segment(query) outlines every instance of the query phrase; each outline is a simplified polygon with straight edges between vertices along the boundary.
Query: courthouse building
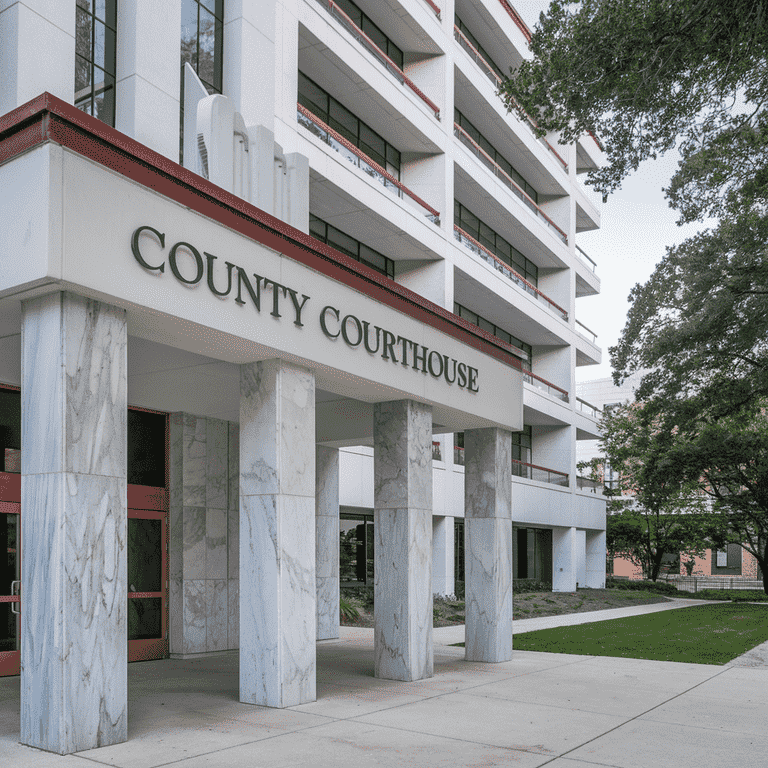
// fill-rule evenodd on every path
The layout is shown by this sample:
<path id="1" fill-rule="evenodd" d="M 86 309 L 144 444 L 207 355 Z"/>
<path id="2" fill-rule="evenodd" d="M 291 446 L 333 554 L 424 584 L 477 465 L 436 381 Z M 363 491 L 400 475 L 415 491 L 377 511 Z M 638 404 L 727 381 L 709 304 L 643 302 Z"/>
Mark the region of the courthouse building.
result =
<path id="1" fill-rule="evenodd" d="M 577 299 L 600 292 L 594 263 L 576 246 L 577 233 L 599 227 L 597 209 L 576 177 L 601 162 L 601 148 L 590 134 L 569 147 L 536 135 L 530 121 L 508 114 L 497 93 L 498 81 L 527 54 L 528 30 L 508 0 L 25 0 L 0 6 L 0 639 L 0 674 L 21 675 L 21 742 L 65 754 L 127 739 L 127 661 L 239 650 L 241 701 L 282 708 L 316 699 L 315 640 L 338 636 L 339 584 L 374 584 L 376 604 L 375 673 L 384 679 L 415 680 L 432 675 L 432 599 L 466 584 L 466 659 L 493 662 L 511 658 L 512 581 L 531 577 L 562 591 L 605 584 L 605 503 L 576 476 L 576 442 L 596 437 L 597 411 L 575 396 L 575 368 L 601 360 L 595 336 L 577 321 Z"/>

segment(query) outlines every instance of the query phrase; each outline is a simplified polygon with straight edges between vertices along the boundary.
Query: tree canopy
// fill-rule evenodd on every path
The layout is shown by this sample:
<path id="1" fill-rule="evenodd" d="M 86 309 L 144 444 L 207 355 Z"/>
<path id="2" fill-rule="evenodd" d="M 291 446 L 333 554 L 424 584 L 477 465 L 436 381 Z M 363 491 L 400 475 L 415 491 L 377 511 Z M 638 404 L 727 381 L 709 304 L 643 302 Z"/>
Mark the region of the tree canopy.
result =
<path id="1" fill-rule="evenodd" d="M 617 384 L 638 370 L 645 373 L 635 396 L 655 426 L 659 464 L 714 498 L 714 507 L 729 521 L 731 537 L 758 557 L 768 590 L 768 428 L 765 415 L 768 404 L 768 0 L 554 0 L 534 31 L 531 42 L 532 60 L 524 61 L 500 89 L 510 109 L 528 113 L 544 132 L 556 132 L 568 143 L 592 129 L 605 142 L 607 166 L 590 173 L 589 183 L 606 196 L 643 162 L 676 147 L 682 159 L 665 192 L 681 223 L 714 218 L 717 225 L 669 248 L 646 284 L 633 287 L 626 325 L 617 346 L 609 350 Z"/>

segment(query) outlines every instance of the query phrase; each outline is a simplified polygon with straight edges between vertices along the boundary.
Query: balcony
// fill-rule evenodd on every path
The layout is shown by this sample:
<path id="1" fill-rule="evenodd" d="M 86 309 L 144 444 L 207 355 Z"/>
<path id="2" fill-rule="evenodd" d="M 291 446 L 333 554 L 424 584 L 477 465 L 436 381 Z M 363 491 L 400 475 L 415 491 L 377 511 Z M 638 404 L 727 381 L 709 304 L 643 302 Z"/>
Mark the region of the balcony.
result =
<path id="1" fill-rule="evenodd" d="M 596 274 L 596 263 L 583 249 L 576 245 L 575 248 L 579 259 L 590 267 L 592 272 Z"/>
<path id="2" fill-rule="evenodd" d="M 541 291 L 526 280 L 509 266 L 458 226 L 454 224 L 454 238 L 475 253 L 523 290 L 542 302 L 552 313 L 565 320 L 569 319 L 567 311 L 547 297 Z"/>
<path id="3" fill-rule="evenodd" d="M 400 84 L 409 88 L 430 107 L 436 118 L 440 120 L 440 108 L 422 92 L 391 58 L 384 53 L 354 22 L 333 0 L 316 0 L 335 19 L 365 48 L 370 52 L 389 73 L 397 79 Z M 428 0 L 426 1 L 435 9 L 439 17 L 440 9 Z"/>
<path id="4" fill-rule="evenodd" d="M 426 3 L 431 7 L 438 19 L 441 19 L 441 11 L 440 7 L 436 5 L 433 1 L 434 0 L 425 0 Z"/>
<path id="5" fill-rule="evenodd" d="M 517 460 L 512 459 L 512 473 L 513 477 L 519 477 L 563 487 L 568 487 L 569 483 L 569 475 L 559 471 L 542 467 Z"/>
<path id="6" fill-rule="evenodd" d="M 442 461 L 441 449 L 441 445 L 439 441 L 432 441 L 432 461 Z"/>
<path id="7" fill-rule="evenodd" d="M 523 381 L 545 392 L 549 395 L 564 402 L 569 402 L 569 395 L 567 391 L 553 384 L 528 370 L 522 369 Z"/>
<path id="8" fill-rule="evenodd" d="M 485 59 L 481 55 L 467 38 L 455 24 L 454 27 L 454 36 L 458 43 L 475 62 L 481 70 L 491 82 L 497 92 L 502 83 L 502 79 Z M 533 134 L 554 156 L 559 162 L 563 169 L 567 171 L 568 167 L 567 163 L 547 140 L 542 137 L 537 136 L 538 125 L 528 115 L 524 113 L 526 123 Z"/>
<path id="9" fill-rule="evenodd" d="M 588 339 L 595 345 L 597 341 L 597 337 L 596 333 L 591 330 L 577 319 L 576 318 L 575 322 L 578 327 L 576 329 L 579 334 Z M 583 330 L 579 330 L 580 327 Z"/>
<path id="10" fill-rule="evenodd" d="M 602 494 L 602 483 L 583 476 L 577 476 L 576 480 L 577 482 L 577 488 L 580 490 L 587 490 L 593 493 L 598 494 L 598 493 Z"/>
<path id="11" fill-rule="evenodd" d="M 578 411 L 579 410 L 594 419 L 599 419 L 603 413 L 597 407 L 577 396 L 576 398 Z"/>
<path id="12" fill-rule="evenodd" d="M 463 128 L 454 122 L 454 135 L 478 157 L 491 171 L 498 178 L 540 219 L 541 219 L 565 245 L 568 241 L 567 236 L 543 211 L 536 203 L 469 135 Z"/>
<path id="13" fill-rule="evenodd" d="M 297 119 L 300 124 L 354 165 L 362 169 L 366 174 L 380 183 L 392 194 L 401 198 L 405 197 L 433 223 L 440 226 L 440 213 L 426 203 L 363 152 L 300 104 L 297 104 Z"/>

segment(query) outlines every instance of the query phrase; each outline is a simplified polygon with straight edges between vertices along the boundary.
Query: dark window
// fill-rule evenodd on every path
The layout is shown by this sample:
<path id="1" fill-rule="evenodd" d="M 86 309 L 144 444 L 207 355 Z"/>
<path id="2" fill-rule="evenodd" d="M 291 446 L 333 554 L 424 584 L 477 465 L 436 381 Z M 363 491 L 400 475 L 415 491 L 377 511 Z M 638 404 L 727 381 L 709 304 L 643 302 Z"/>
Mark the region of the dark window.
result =
<path id="1" fill-rule="evenodd" d="M 455 109 L 455 123 L 461 127 L 491 158 L 495 163 L 501 167 L 503 171 L 509 175 L 516 184 L 536 203 L 538 203 L 538 193 L 535 188 L 526 181 L 523 177 L 495 148 L 458 109 Z"/>
<path id="2" fill-rule="evenodd" d="M 350 513 L 340 513 L 340 581 L 342 585 L 374 585 L 374 532 L 373 515 Z"/>
<path id="3" fill-rule="evenodd" d="M 454 518 L 454 576 L 455 582 L 465 582 L 465 539 L 464 535 L 465 529 L 465 523 L 464 518 Z M 460 590 L 456 589 L 457 595 Z M 463 437 L 463 433 L 459 433 Z"/>
<path id="4" fill-rule="evenodd" d="M 209 94 L 221 94 L 223 85 L 223 16 L 224 0 L 182 0 L 181 19 L 181 100 L 180 161 L 183 160 L 183 134 L 184 84 L 183 71 L 185 63 L 189 63 L 199 77 Z"/>
<path id="5" fill-rule="evenodd" d="M 76 0 L 75 106 L 113 127 L 115 123 L 116 30 L 117 0 Z"/>
<path id="6" fill-rule="evenodd" d="M 382 274 L 394 280 L 394 261 L 358 241 L 310 213 L 310 234 L 317 239 L 329 245 Z"/>
<path id="7" fill-rule="evenodd" d="M 500 78 L 505 79 L 509 76 L 504 74 L 500 67 L 498 67 L 491 57 L 478 41 L 461 19 L 456 14 L 455 19 L 455 24 L 488 65 L 493 69 Z"/>
<path id="8" fill-rule="evenodd" d="M 538 267 L 503 238 L 455 199 L 454 204 L 454 220 L 455 224 L 480 243 L 534 286 L 538 286 Z"/>
<path id="9" fill-rule="evenodd" d="M 0 388 L 0 471 L 20 473 L 21 425 L 21 393 L 17 390 Z"/>
<path id="10" fill-rule="evenodd" d="M 531 371 L 532 359 L 532 346 L 528 344 L 492 323 L 479 316 L 478 314 L 459 304 L 454 301 L 454 313 L 509 344 L 516 347 L 525 353 L 525 358 L 520 358 L 524 368 Z"/>
<path id="11" fill-rule="evenodd" d="M 398 180 L 400 180 L 401 158 L 400 152 L 385 140 L 376 132 L 304 74 L 299 71 L 298 84 L 298 102 L 314 115 L 340 134 Z"/>
<path id="12" fill-rule="evenodd" d="M 362 30 L 372 42 L 402 70 L 403 66 L 403 51 L 391 41 L 377 25 L 373 23 L 369 17 L 351 0 L 336 0 L 336 3 L 358 28 Z"/>
<path id="13" fill-rule="evenodd" d="M 742 548 L 737 544 L 728 544 L 726 549 L 722 550 L 711 550 L 711 573 L 714 575 L 741 575 L 742 561 Z"/>
<path id="14" fill-rule="evenodd" d="M 165 487 L 167 474 L 166 468 L 167 416 L 163 414 L 129 409 L 127 427 L 127 467 L 128 483 L 132 484 L 156 487 Z"/>
<path id="15" fill-rule="evenodd" d="M 512 432 L 512 459 L 518 461 L 528 464 L 532 463 L 532 427 L 529 425 L 524 427 L 522 432 Z M 513 464 L 512 469 L 514 475 L 521 476 L 527 476 L 527 469 Z"/>

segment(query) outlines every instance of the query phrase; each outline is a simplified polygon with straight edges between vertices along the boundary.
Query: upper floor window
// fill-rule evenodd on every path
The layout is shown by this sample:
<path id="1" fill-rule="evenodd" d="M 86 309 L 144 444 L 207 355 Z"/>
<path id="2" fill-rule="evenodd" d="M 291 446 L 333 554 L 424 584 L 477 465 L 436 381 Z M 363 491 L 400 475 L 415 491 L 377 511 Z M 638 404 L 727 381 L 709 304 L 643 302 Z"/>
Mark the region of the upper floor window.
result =
<path id="1" fill-rule="evenodd" d="M 322 242 L 329 245 L 365 265 L 394 280 L 394 261 L 385 256 L 310 213 L 310 234 Z"/>
<path id="2" fill-rule="evenodd" d="M 301 72 L 298 74 L 298 102 L 314 115 L 357 147 L 376 163 L 399 181 L 400 177 L 401 157 L 400 152 L 313 81 Z"/>
<path id="3" fill-rule="evenodd" d="M 222 93 L 223 65 L 223 0 L 182 0 L 181 33 L 181 67 L 187 62 L 191 65 L 210 94 Z"/>
<path id="4" fill-rule="evenodd" d="M 335 0 L 336 3 L 358 28 L 363 31 L 370 40 L 402 70 L 403 66 L 403 51 L 391 41 L 352 0 Z"/>
<path id="5" fill-rule="evenodd" d="M 75 106 L 113 127 L 115 123 L 116 31 L 117 0 L 76 0 L 75 93 Z"/>
<path id="6" fill-rule="evenodd" d="M 521 359 L 526 369 L 531 370 L 532 360 L 532 346 L 526 343 L 469 309 L 454 301 L 454 313 L 498 338 L 515 347 L 525 353 L 525 358 Z"/>
<path id="7" fill-rule="evenodd" d="M 503 170 L 534 202 L 538 204 L 538 193 L 523 177 L 495 148 L 459 110 L 455 108 L 455 123 L 463 129 L 470 137 L 474 141 L 490 156 L 491 160 Z"/>
<path id="8" fill-rule="evenodd" d="M 455 25 L 479 54 L 501 79 L 505 80 L 507 77 L 494 61 L 484 48 L 482 47 L 469 29 L 457 15 L 455 17 Z"/>
<path id="9" fill-rule="evenodd" d="M 538 267 L 507 241 L 456 200 L 454 206 L 454 220 L 455 224 L 504 262 L 535 287 L 538 283 Z"/>

